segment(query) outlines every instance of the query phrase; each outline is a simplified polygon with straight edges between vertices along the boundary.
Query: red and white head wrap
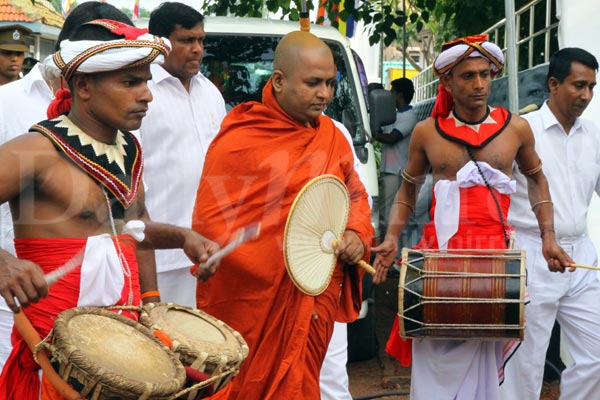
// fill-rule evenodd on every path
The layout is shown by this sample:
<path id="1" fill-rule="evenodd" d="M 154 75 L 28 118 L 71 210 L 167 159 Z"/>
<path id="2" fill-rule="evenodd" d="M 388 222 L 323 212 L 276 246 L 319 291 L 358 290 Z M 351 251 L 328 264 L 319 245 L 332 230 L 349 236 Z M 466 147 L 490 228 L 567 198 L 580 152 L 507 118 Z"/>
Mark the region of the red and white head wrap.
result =
<path id="1" fill-rule="evenodd" d="M 488 60 L 490 64 L 492 76 L 496 75 L 500 72 L 504 65 L 504 57 L 501 49 L 494 42 L 488 42 L 488 34 L 481 34 L 457 39 L 443 44 L 441 53 L 436 58 L 434 62 L 434 71 L 437 76 L 446 75 L 457 65 L 466 58 L 474 58 L 479 57 Z M 436 101 L 432 114 L 433 117 L 442 116 L 447 116 L 451 110 L 453 105 L 453 100 L 451 95 L 440 85 Z"/>
<path id="2" fill-rule="evenodd" d="M 150 35 L 146 29 L 142 29 L 116 21 L 103 19 L 91 21 L 85 24 L 100 25 L 113 33 L 122 36 L 122 39 L 105 41 L 85 40 L 72 41 L 68 40 L 61 42 L 59 51 L 47 57 L 41 65 L 41 71 L 44 78 L 50 81 L 54 81 L 61 77 L 67 82 L 76 72 L 88 74 L 111 71 L 115 71 L 120 69 L 136 67 L 152 63 L 163 63 L 171 48 L 170 42 L 166 39 Z M 56 94 L 56 98 L 48 108 L 48 117 L 53 118 L 70 110 L 70 96 L 67 89 L 60 89 Z"/>
<path id="3" fill-rule="evenodd" d="M 110 20 L 95 20 L 85 24 L 99 25 L 118 35 L 122 35 L 123 39 L 105 41 L 83 40 L 74 41 L 66 40 L 62 42 L 59 51 L 47 57 L 43 62 L 42 71 L 46 79 L 53 80 L 62 75 L 67 82 L 75 72 L 88 73 L 94 73 L 119 70 L 119 69 L 139 66 L 151 63 L 164 63 L 164 57 L 170 52 L 170 44 L 168 40 L 148 34 L 146 29 L 142 29 L 119 22 Z"/>

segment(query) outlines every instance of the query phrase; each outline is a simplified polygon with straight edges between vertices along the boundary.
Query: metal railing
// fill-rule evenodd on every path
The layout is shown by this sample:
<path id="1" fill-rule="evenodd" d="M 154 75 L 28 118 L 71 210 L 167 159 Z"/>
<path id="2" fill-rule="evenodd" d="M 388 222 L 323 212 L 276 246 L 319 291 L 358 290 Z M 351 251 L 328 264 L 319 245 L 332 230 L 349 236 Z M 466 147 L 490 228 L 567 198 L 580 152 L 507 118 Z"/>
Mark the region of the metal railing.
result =
<path id="1" fill-rule="evenodd" d="M 554 17 L 556 0 L 534 0 L 515 12 L 517 40 L 517 61 L 518 71 L 525 70 L 542 63 L 548 62 L 552 52 L 557 49 L 557 39 L 558 23 Z M 433 66 L 431 65 L 422 70 L 413 80 L 415 88 L 415 103 L 435 97 L 437 93 L 438 80 L 433 71 Z M 485 31 L 490 36 L 489 40 L 497 44 L 506 54 L 506 36 L 505 31 L 506 17 Z M 503 69 L 502 75 L 510 73 L 507 69 Z"/>

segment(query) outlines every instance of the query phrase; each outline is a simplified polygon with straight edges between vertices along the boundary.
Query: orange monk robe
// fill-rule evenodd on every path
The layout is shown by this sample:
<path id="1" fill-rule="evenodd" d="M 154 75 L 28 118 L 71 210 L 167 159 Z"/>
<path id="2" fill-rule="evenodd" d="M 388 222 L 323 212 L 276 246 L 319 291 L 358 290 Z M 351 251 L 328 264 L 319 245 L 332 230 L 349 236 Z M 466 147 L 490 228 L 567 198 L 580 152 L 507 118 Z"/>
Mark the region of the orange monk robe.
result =
<path id="1" fill-rule="evenodd" d="M 325 292 L 315 297 L 304 294 L 295 287 L 285 268 L 282 247 L 285 223 L 294 199 L 309 180 L 323 174 L 334 174 L 347 184 L 351 198 L 351 211 L 347 228 L 356 232 L 367 250 L 363 259 L 368 260 L 370 243 L 373 233 L 367 194 L 353 167 L 353 153 L 347 140 L 328 116 L 320 116 L 313 127 L 306 127 L 289 117 L 275 101 L 270 80 L 263 92 L 263 103 L 245 103 L 231 110 L 223 122 L 221 131 L 213 141 L 207 153 L 193 217 L 193 229 L 223 245 L 237 229 L 255 221 L 262 222 L 260 237 L 255 241 L 245 244 L 223 259 L 219 270 L 207 283 L 198 283 L 197 296 L 198 307 L 238 330 L 249 344 L 250 352 L 239 373 L 226 388 L 210 399 L 270 400 L 319 399 L 319 371 L 324 358 L 335 320 L 347 322 L 356 319 L 361 305 L 361 282 L 363 271 L 357 266 L 337 265 L 330 284 Z"/>

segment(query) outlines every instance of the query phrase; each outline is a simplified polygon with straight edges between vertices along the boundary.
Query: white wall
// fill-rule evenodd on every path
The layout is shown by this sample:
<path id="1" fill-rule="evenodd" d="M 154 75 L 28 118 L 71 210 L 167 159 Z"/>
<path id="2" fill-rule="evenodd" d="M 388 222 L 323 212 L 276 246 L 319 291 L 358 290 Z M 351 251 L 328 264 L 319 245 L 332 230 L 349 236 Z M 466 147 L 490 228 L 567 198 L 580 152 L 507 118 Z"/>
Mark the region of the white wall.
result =
<path id="1" fill-rule="evenodd" d="M 600 20 L 600 2 L 587 0 L 557 0 L 557 16 L 559 20 L 558 38 L 560 48 L 569 47 L 580 47 L 590 52 L 600 61 L 600 27 L 597 22 Z M 588 227 L 590 235 L 597 248 L 600 252 L 600 200 L 598 196 L 594 196 L 588 213 Z M 594 120 L 599 127 L 600 125 L 600 91 L 597 89 L 594 97 L 582 117 Z"/>

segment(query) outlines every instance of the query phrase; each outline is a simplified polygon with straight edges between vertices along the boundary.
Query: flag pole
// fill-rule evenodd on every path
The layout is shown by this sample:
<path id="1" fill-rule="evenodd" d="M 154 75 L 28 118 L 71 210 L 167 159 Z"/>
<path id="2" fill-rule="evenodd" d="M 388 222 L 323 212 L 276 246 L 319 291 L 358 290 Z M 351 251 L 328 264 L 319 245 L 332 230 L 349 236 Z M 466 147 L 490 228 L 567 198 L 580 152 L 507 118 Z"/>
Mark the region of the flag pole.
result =
<path id="1" fill-rule="evenodd" d="M 516 50 L 517 33 L 515 26 L 515 7 L 514 0 L 505 0 L 505 12 L 506 16 L 505 20 L 506 50 L 506 59 L 505 70 L 507 71 L 508 89 L 508 110 L 514 113 L 519 113 L 518 88 L 518 68 Z"/>
<path id="2" fill-rule="evenodd" d="M 309 13 L 307 9 L 307 5 L 306 0 L 302 0 L 301 3 L 301 10 L 299 19 L 300 25 L 300 30 L 302 31 L 309 32 L 310 30 L 310 24 Z"/>

